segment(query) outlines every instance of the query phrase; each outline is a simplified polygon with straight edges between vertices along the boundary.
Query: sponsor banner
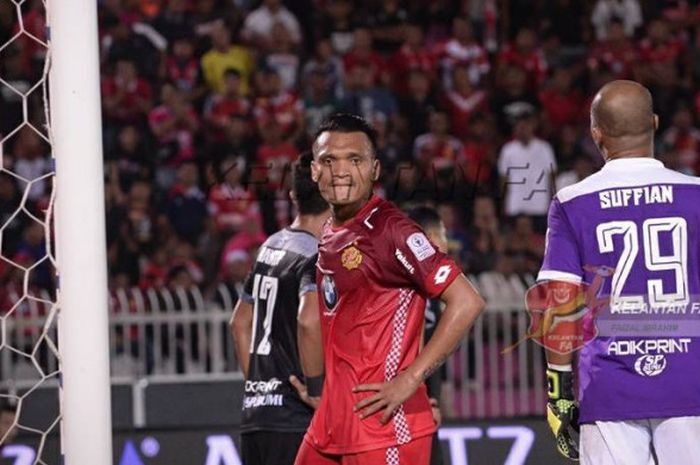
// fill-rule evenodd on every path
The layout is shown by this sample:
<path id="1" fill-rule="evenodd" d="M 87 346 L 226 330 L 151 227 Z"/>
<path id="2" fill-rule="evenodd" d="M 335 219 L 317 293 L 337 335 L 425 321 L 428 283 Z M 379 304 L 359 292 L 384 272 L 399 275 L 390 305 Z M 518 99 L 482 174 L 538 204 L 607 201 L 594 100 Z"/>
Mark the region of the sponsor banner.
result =
<path id="1" fill-rule="evenodd" d="M 519 419 L 510 421 L 502 420 L 493 421 L 451 422 L 441 427 L 438 433 L 446 465 L 560 465 L 568 463 L 556 453 L 553 438 L 544 420 L 536 419 Z M 211 429 L 119 431 L 114 438 L 114 465 L 241 465 L 239 434 L 236 429 Z M 4 447 L 0 453 L 0 465 L 32 465 L 37 458 L 37 449 L 40 438 L 36 436 L 26 437 L 20 436 L 16 443 Z M 42 455 L 43 462 L 51 465 L 60 463 L 58 437 L 54 435 L 47 438 Z"/>

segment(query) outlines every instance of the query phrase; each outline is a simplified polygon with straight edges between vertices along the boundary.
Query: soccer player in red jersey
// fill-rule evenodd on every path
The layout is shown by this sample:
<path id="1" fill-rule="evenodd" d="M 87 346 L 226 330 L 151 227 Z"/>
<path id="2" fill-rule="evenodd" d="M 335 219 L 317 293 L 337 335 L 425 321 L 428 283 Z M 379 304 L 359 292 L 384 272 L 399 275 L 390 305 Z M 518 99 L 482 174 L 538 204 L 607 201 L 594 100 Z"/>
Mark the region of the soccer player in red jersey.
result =
<path id="1" fill-rule="evenodd" d="M 436 429 L 424 381 L 452 352 L 483 308 L 483 301 L 453 261 L 430 242 L 422 230 L 393 204 L 373 195 L 372 186 L 379 176 L 375 131 L 360 117 L 338 113 L 325 121 L 318 129 L 313 146 L 312 178 L 318 183 L 321 194 L 331 206 L 332 218 L 325 226 L 319 247 L 317 274 L 325 364 L 325 381 L 320 402 L 296 459 L 295 465 L 429 464 L 431 436 Z M 440 298 L 447 306 L 429 342 L 420 350 L 426 298 Z"/>

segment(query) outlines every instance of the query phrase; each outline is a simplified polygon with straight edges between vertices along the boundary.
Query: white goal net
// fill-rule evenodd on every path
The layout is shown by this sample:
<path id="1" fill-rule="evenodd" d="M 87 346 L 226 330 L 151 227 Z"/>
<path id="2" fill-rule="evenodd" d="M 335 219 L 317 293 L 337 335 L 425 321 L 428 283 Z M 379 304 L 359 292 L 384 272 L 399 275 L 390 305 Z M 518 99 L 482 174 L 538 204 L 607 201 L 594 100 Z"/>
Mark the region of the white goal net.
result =
<path id="1" fill-rule="evenodd" d="M 2 106 L 0 121 L 0 157 L 2 161 L 0 176 L 0 389 L 2 457 L 13 463 L 55 463 L 48 459 L 46 451 L 47 437 L 57 431 L 60 418 L 56 393 L 59 371 L 55 324 L 58 308 L 56 298 L 56 262 L 53 250 L 52 217 L 54 201 L 54 180 L 52 150 L 48 121 L 47 88 L 49 67 L 45 3 L 3 0 L 0 13 L 5 21 L 2 26 L 3 42 L 0 46 L 0 95 Z M 33 447 L 11 445 L 17 434 Z"/>

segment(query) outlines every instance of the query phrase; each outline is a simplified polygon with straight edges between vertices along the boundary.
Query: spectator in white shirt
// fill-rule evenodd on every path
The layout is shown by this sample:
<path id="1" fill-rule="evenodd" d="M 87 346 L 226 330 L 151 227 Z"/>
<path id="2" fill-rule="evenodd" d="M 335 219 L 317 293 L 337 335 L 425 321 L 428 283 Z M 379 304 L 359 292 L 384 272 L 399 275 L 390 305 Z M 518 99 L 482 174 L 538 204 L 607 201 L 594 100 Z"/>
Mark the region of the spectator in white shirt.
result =
<path id="1" fill-rule="evenodd" d="M 546 217 L 554 187 L 553 182 L 557 167 L 553 149 L 549 143 L 536 137 L 535 132 L 537 123 L 536 116 L 529 111 L 524 111 L 515 118 L 513 132 L 513 139 L 502 147 L 498 162 L 498 170 L 504 184 L 502 189 L 505 195 L 504 210 L 505 215 L 512 218 L 518 215 L 525 215 L 533 217 L 533 222 L 536 230 L 541 231 L 546 227 Z"/>
<path id="2" fill-rule="evenodd" d="M 249 43 L 266 50 L 274 40 L 273 27 L 276 23 L 280 23 L 287 30 L 294 45 L 300 44 L 301 40 L 301 32 L 299 23 L 296 17 L 287 8 L 283 6 L 281 0 L 263 0 L 261 6 L 250 13 L 245 20 L 242 32 L 242 38 Z"/>
<path id="3" fill-rule="evenodd" d="M 632 37 L 636 29 L 642 25 L 643 21 L 641 7 L 638 0 L 598 0 L 594 7 L 591 16 L 591 22 L 595 29 L 596 39 L 600 41 L 607 39 L 608 29 L 613 19 L 617 18 L 623 22 L 626 37 Z"/>

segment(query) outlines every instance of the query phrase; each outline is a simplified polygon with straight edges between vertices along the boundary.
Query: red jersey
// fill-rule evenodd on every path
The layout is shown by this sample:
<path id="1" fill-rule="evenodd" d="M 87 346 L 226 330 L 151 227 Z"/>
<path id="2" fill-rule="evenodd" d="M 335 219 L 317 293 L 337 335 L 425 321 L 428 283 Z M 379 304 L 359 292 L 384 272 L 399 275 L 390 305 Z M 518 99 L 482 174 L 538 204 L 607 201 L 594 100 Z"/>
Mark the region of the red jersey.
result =
<path id="1" fill-rule="evenodd" d="M 214 222 L 218 229 L 222 231 L 239 231 L 251 223 L 258 225 L 258 230 L 262 231 L 263 227 L 262 218 L 257 200 L 252 192 L 239 185 L 232 188 L 228 183 L 221 183 L 211 188 L 208 199 L 208 209 L 211 216 L 213 216 Z"/>
<path id="2" fill-rule="evenodd" d="M 596 70 L 604 67 L 610 70 L 616 79 L 629 79 L 633 74 L 633 68 L 637 58 L 637 50 L 631 41 L 626 41 L 620 44 L 616 44 L 609 42 L 602 42 L 595 45 L 591 51 L 588 58 L 588 65 L 591 69 Z"/>
<path id="3" fill-rule="evenodd" d="M 528 82 L 532 88 L 536 88 L 546 77 L 547 67 L 546 61 L 543 53 L 539 48 L 526 53 L 519 51 L 515 45 L 511 44 L 504 47 L 501 51 L 498 58 L 499 64 L 516 66 L 521 68 L 528 74 Z"/>
<path id="4" fill-rule="evenodd" d="M 320 243 L 317 276 L 326 372 L 322 398 L 304 439 L 317 450 L 331 454 L 349 454 L 396 446 L 433 433 L 436 429 L 424 384 L 398 409 L 390 422 L 385 425 L 380 424 L 382 410 L 363 420 L 352 410 L 355 403 L 376 393 L 370 392 L 353 393 L 352 388 L 359 384 L 388 382 L 411 364 L 419 353 L 426 299 L 439 296 L 461 272 L 454 261 L 433 246 L 418 226 L 391 203 L 375 196 L 349 221 L 338 228 L 326 223 Z"/>
<path id="5" fill-rule="evenodd" d="M 461 139 L 466 139 L 470 134 L 470 122 L 472 117 L 475 113 L 488 111 L 488 94 L 482 90 L 474 90 L 467 94 L 461 93 L 453 90 L 445 94 L 446 107 L 450 118 L 452 133 Z"/>

